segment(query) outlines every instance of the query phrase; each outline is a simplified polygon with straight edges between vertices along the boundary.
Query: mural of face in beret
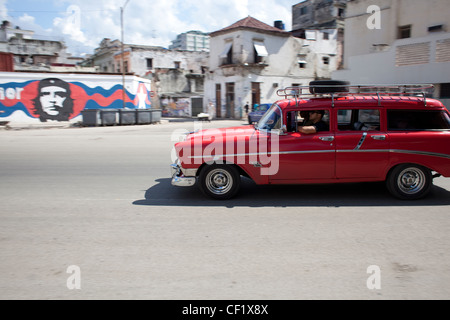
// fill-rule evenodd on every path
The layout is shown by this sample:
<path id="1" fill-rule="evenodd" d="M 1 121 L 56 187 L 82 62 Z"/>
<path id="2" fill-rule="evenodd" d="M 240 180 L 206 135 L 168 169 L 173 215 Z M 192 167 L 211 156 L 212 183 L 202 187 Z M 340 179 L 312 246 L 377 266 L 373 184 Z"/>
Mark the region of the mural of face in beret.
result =
<path id="1" fill-rule="evenodd" d="M 106 86 L 106 88 L 101 86 L 90 87 L 82 82 L 67 82 L 61 79 L 48 77 L 41 80 L 32 80 L 20 83 L 16 82 L 11 82 L 0 84 L 0 118 L 5 118 L 14 117 L 15 112 L 21 112 L 26 114 L 30 119 L 38 119 L 42 122 L 51 121 L 68 121 L 80 115 L 83 110 L 88 109 L 98 109 L 100 110 L 108 108 L 118 109 L 123 108 L 123 94 L 122 85 L 118 84 L 111 87 Z M 125 93 L 125 104 L 127 109 L 142 109 L 151 108 L 151 92 L 146 84 L 141 81 L 134 83 L 135 89 L 133 94 L 126 90 Z"/>
<path id="2" fill-rule="evenodd" d="M 40 81 L 38 87 L 38 96 L 33 100 L 34 104 L 34 113 L 39 116 L 39 119 L 43 122 L 49 120 L 68 121 L 73 111 L 73 100 L 71 97 L 71 90 L 69 84 L 62 80 L 55 78 L 48 78 Z"/>

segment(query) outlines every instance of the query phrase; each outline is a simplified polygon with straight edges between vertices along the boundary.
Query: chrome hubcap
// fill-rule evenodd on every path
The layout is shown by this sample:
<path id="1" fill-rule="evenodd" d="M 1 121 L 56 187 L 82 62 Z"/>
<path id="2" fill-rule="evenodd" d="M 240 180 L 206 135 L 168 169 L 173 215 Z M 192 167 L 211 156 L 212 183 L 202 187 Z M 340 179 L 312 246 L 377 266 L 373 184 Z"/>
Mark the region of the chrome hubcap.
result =
<path id="1" fill-rule="evenodd" d="M 420 170 L 416 168 L 407 168 L 400 173 L 397 183 L 401 191 L 408 194 L 414 194 L 420 192 L 423 188 L 425 184 L 426 180 L 424 173 Z"/>
<path id="2" fill-rule="evenodd" d="M 233 184 L 233 180 L 232 176 L 228 172 L 221 169 L 215 169 L 208 173 L 206 177 L 206 186 L 211 193 L 218 194 L 224 194 L 230 191 Z"/>

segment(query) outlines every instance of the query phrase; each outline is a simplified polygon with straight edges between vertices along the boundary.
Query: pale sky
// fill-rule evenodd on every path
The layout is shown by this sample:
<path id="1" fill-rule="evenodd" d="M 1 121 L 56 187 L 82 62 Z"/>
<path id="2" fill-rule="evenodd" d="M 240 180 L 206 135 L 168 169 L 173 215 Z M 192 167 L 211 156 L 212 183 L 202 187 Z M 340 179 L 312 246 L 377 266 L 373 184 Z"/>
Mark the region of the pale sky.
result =
<path id="1" fill-rule="evenodd" d="M 292 6 L 304 0 L 157 0 L 128 0 L 124 12 L 124 39 L 125 43 L 168 47 L 178 34 L 192 30 L 198 30 L 204 32 L 213 32 L 228 26 L 237 21 L 249 15 L 270 25 L 276 20 L 282 20 L 287 31 L 291 31 L 292 23 Z M 0 15 L 2 20 L 8 20 L 22 29 L 35 31 L 36 38 L 40 35 L 53 37 L 57 40 L 64 40 L 70 53 L 75 56 L 80 56 L 93 53 L 93 49 L 97 47 L 103 38 L 121 39 L 120 16 L 120 7 L 124 6 L 127 0 L 0 0 Z"/>

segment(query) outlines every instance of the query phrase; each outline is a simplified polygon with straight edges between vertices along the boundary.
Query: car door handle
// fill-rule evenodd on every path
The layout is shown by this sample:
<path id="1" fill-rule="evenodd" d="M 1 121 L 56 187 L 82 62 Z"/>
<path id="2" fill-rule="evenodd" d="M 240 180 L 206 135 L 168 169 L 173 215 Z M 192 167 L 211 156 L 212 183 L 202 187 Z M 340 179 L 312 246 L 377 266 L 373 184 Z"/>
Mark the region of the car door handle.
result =
<path id="1" fill-rule="evenodd" d="M 386 139 L 386 135 L 372 135 L 371 138 L 375 140 L 384 140 Z"/>
<path id="2" fill-rule="evenodd" d="M 323 136 L 318 138 L 321 139 L 319 140 L 330 142 L 334 140 L 334 136 Z"/>

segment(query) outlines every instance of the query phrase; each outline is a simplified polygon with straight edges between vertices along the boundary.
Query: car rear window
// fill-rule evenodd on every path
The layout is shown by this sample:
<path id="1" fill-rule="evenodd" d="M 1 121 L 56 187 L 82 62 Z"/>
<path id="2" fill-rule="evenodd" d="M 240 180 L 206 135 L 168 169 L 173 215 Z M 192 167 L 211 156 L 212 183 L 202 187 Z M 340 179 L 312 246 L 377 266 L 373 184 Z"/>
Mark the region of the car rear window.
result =
<path id="1" fill-rule="evenodd" d="M 411 110 L 388 110 L 387 114 L 388 120 L 388 130 L 435 130 L 450 129 L 450 118 L 448 114 L 444 111 Z"/>
<path id="2" fill-rule="evenodd" d="M 338 111 L 338 129 L 341 131 L 371 131 L 380 129 L 380 111 L 377 109 L 344 109 Z"/>

